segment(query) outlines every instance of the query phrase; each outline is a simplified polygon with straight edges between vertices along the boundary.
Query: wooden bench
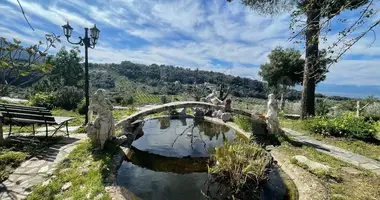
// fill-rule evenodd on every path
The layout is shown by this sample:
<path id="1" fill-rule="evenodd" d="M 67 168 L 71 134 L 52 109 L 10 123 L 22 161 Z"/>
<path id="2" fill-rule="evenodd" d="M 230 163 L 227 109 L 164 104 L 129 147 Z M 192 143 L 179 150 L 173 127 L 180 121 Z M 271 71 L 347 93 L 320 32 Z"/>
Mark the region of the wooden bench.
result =
<path id="1" fill-rule="evenodd" d="M 0 120 L 5 124 L 10 126 L 9 133 L 9 137 L 12 132 L 12 125 L 17 125 L 21 126 L 21 128 L 27 125 L 33 125 L 33 135 L 35 135 L 35 125 L 45 125 L 46 129 L 46 138 L 48 135 L 48 127 L 50 124 L 54 129 L 54 133 L 50 136 L 54 136 L 65 124 L 66 128 L 66 135 L 69 136 L 68 126 L 68 122 L 74 118 L 70 117 L 64 117 L 52 116 L 51 111 L 46 108 L 42 107 L 23 106 L 19 105 L 7 104 L 0 104 Z"/>

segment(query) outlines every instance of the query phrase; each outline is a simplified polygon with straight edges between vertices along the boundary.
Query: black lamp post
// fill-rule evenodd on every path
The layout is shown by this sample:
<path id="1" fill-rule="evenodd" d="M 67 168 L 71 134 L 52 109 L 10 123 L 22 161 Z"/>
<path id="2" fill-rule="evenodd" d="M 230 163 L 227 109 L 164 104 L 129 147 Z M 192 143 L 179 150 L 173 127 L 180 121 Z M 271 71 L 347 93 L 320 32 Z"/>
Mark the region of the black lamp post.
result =
<path id="1" fill-rule="evenodd" d="M 64 35 L 66 36 L 68 42 L 72 44 L 78 45 L 85 46 L 85 97 L 86 109 L 85 108 L 86 113 L 85 122 L 87 125 L 88 121 L 88 117 L 89 97 L 89 82 L 88 61 L 88 48 L 95 48 L 96 43 L 99 37 L 100 30 L 94 24 L 94 27 L 90 29 L 91 34 L 89 38 L 88 35 L 88 28 L 85 28 L 85 34 L 84 38 L 80 37 L 79 38 L 79 42 L 75 43 L 70 41 L 69 39 L 71 36 L 73 28 L 67 23 L 67 24 L 62 26 L 63 28 Z"/>

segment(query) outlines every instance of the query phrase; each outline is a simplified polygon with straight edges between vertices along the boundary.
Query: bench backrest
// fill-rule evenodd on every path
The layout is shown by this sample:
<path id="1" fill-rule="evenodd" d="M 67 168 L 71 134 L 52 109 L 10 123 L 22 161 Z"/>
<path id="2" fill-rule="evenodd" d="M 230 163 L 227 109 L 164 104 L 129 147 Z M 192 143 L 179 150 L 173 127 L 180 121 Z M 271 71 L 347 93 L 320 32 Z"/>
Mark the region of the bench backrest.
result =
<path id="1" fill-rule="evenodd" d="M 4 121 L 6 121 L 9 119 L 16 118 L 21 119 L 38 121 L 45 122 L 54 122 L 55 120 L 51 113 L 51 111 L 43 107 L 22 106 L 18 105 L 8 104 L 0 104 L 0 110 L 2 117 L 3 118 L 8 119 Z"/>

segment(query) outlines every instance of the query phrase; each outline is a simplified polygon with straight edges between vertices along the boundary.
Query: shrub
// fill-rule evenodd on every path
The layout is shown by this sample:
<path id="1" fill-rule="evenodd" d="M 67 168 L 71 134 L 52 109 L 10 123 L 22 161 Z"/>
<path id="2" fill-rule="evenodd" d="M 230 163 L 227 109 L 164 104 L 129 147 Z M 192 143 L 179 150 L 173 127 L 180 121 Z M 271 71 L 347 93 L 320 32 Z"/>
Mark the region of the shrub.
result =
<path id="1" fill-rule="evenodd" d="M 168 102 L 167 97 L 168 96 L 163 95 L 161 96 L 160 97 L 160 101 L 163 105 L 164 104 Z"/>
<path id="2" fill-rule="evenodd" d="M 85 115 L 86 113 L 86 108 L 85 99 L 81 99 L 83 100 L 77 105 L 77 110 L 80 115 Z"/>
<path id="3" fill-rule="evenodd" d="M 215 163 L 208 168 L 209 178 L 208 182 L 209 186 L 214 183 L 220 184 L 223 188 L 225 193 L 223 196 L 232 197 L 232 199 L 244 199 L 258 197 L 260 191 L 259 186 L 266 181 L 271 161 L 270 155 L 264 150 L 258 144 L 242 140 L 237 140 L 230 144 L 226 142 L 223 146 L 215 149 L 215 153 L 211 155 L 211 160 Z"/>
<path id="4" fill-rule="evenodd" d="M 34 95 L 30 100 L 32 106 L 44 107 L 49 109 L 53 109 L 55 106 L 54 101 L 55 103 L 55 98 L 53 94 L 45 93 L 38 93 Z"/>
<path id="5" fill-rule="evenodd" d="M 316 102 L 316 114 L 319 116 L 326 116 L 328 113 L 331 106 L 328 103 L 326 99 L 317 99 Z"/>
<path id="6" fill-rule="evenodd" d="M 128 96 L 124 98 L 123 97 L 122 104 L 122 105 L 127 106 L 125 105 L 130 105 L 134 104 L 134 100 L 135 101 L 133 97 L 134 96 Z"/>
<path id="7" fill-rule="evenodd" d="M 374 128 L 372 122 L 366 121 L 364 117 L 357 118 L 354 113 L 347 113 L 349 114 L 340 115 L 339 117 L 335 118 L 317 117 L 313 119 L 307 120 L 305 123 L 305 127 L 311 132 L 328 136 L 345 137 L 355 138 L 363 140 L 368 140 L 374 138 Z"/>
<path id="8" fill-rule="evenodd" d="M 68 110 L 72 110 L 77 108 L 78 104 L 79 103 L 80 103 L 84 96 L 83 93 L 83 91 L 75 87 L 71 86 L 65 86 L 54 93 L 55 97 L 55 106 L 58 107 Z"/>

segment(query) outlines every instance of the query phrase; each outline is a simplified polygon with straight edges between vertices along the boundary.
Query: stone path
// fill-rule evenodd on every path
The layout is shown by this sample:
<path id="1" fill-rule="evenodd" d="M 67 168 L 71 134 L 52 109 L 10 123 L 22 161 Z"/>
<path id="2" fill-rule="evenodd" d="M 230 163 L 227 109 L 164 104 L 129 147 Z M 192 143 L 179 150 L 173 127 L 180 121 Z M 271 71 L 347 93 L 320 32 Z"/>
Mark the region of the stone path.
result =
<path id="1" fill-rule="evenodd" d="M 287 134 L 292 136 L 294 141 L 296 141 L 308 146 L 315 148 L 318 151 L 329 155 L 334 157 L 335 158 L 340 160 L 351 164 L 371 171 L 379 175 L 380 175 L 380 162 L 352 152 L 335 146 L 326 144 L 312 138 L 296 131 L 286 128 L 282 128 L 283 131 Z"/>
<path id="2" fill-rule="evenodd" d="M 0 184 L 0 199 L 5 200 L 24 199 L 32 191 L 32 187 L 38 184 L 42 183 L 50 177 L 54 171 L 58 163 L 68 156 L 69 153 L 75 148 L 79 141 L 83 139 L 87 138 L 86 134 L 76 134 L 68 138 L 64 138 L 48 148 L 40 154 L 24 162 L 11 174 L 7 180 Z"/>

